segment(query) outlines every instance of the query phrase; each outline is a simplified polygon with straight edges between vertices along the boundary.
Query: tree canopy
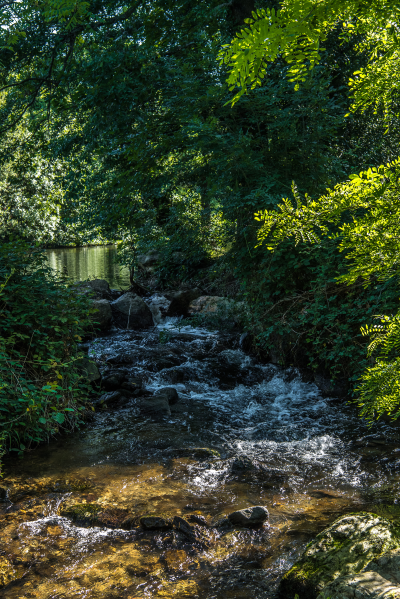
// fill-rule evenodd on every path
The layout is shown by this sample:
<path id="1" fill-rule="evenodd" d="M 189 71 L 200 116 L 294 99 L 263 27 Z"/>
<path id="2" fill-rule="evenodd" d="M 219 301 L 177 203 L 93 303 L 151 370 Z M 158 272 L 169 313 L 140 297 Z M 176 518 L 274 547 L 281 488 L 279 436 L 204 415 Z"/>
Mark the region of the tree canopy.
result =
<path id="1" fill-rule="evenodd" d="M 368 362 L 360 326 L 371 322 L 375 313 L 389 316 L 398 308 L 398 293 L 391 281 L 375 276 L 383 247 L 378 247 L 371 263 L 360 258 L 371 250 L 371 242 L 356 243 L 369 226 L 378 237 L 388 205 L 381 199 L 395 192 L 399 133 L 394 71 L 396 35 L 389 22 L 397 16 L 395 3 L 329 2 L 254 0 L 200 3 L 193 0 L 137 0 L 127 3 L 116 0 L 29 0 L 22 2 L 8 0 L 1 3 L 0 54 L 0 138 L 1 241 L 8 243 L 13 235 L 45 245 L 119 240 L 122 259 L 131 264 L 142 251 L 157 250 L 161 258 L 158 273 L 160 285 L 196 281 L 219 293 L 217 283 L 225 277 L 252 306 L 248 327 L 254 334 L 256 348 L 283 364 L 295 363 L 331 378 L 356 379 Z M 365 288 L 355 275 L 347 287 L 349 256 L 356 260 L 371 283 Z M 289 194 L 292 180 L 296 182 L 297 207 L 274 208 Z M 317 241 L 312 246 L 292 243 L 291 233 Z M 259 244 L 264 238 L 275 253 L 265 251 Z M 367 172 L 348 185 L 349 174 Z M 388 75 L 372 78 L 378 67 Z M 354 218 L 360 228 L 352 235 Z M 395 228 L 386 227 L 387 239 Z M 391 163 L 375 171 L 367 169 Z"/>
<path id="2" fill-rule="evenodd" d="M 331 31 L 340 24 L 342 41 L 355 34 L 357 41 L 356 50 L 367 55 L 366 65 L 355 71 L 349 79 L 350 92 L 352 100 L 351 111 L 360 112 L 371 109 L 383 111 L 389 129 L 391 117 L 398 116 L 398 62 L 399 58 L 398 21 L 400 7 L 397 2 L 371 2 L 339 0 L 317 2 L 312 0 L 285 0 L 278 11 L 272 9 L 254 12 L 253 17 L 247 21 L 249 26 L 226 47 L 222 59 L 230 68 L 229 82 L 233 88 L 240 87 L 233 102 L 261 83 L 264 76 L 268 76 L 269 63 L 281 55 L 289 64 L 288 76 L 298 89 L 311 76 L 316 65 L 323 61 L 323 50 L 320 45 Z M 315 199 L 306 194 L 304 200 L 293 185 L 294 203 L 287 198 L 274 210 L 259 211 L 255 218 L 262 223 L 257 237 L 260 244 L 266 243 L 268 249 L 273 251 L 287 238 L 293 237 L 297 243 L 304 241 L 318 244 L 324 236 L 339 239 L 339 250 L 345 252 L 349 268 L 336 279 L 349 285 L 361 280 L 365 286 L 379 280 L 386 281 L 400 274 L 400 240 L 398 232 L 400 159 L 396 159 L 387 164 L 374 167 L 351 177 Z M 369 418 L 386 413 L 399 417 L 400 360 L 398 356 L 400 333 L 400 319 L 398 314 L 394 317 L 380 315 L 378 325 L 363 327 L 363 334 L 372 335 L 370 354 L 380 350 L 376 363 L 365 371 L 358 390 L 363 414 Z"/>
<path id="3" fill-rule="evenodd" d="M 343 41 L 356 37 L 358 52 L 368 55 L 367 64 L 353 73 L 349 80 L 352 99 L 352 111 L 365 110 L 371 106 L 380 106 L 389 111 L 396 96 L 399 79 L 399 49 L 398 28 L 400 5 L 396 0 L 284 0 L 277 11 L 274 7 L 252 11 L 252 17 L 246 20 L 248 27 L 240 31 L 232 41 L 223 48 L 221 59 L 230 69 L 228 81 L 231 90 L 240 88 L 233 99 L 234 103 L 249 89 L 253 89 L 268 76 L 268 65 L 280 56 L 289 64 L 288 77 L 298 87 L 311 73 L 314 67 L 324 60 L 324 49 L 322 45 L 331 31 L 340 25 L 341 30 L 340 37 Z"/>

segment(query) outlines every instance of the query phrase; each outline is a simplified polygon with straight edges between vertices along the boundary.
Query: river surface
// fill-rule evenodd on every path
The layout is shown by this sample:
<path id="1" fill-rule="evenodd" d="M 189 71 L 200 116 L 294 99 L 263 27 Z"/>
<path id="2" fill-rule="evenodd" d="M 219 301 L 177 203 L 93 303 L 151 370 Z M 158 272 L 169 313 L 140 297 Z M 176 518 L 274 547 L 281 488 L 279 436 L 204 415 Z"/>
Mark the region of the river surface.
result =
<path id="1" fill-rule="evenodd" d="M 116 330 L 92 342 L 89 351 L 106 375 L 116 369 L 132 380 L 142 379 L 146 392 L 153 393 L 166 386 L 176 388 L 180 398 L 165 421 L 156 422 L 140 414 L 140 397 L 132 397 L 121 406 L 95 412 L 93 421 L 85 428 L 28 454 L 23 460 L 7 460 L 3 485 L 9 486 L 8 500 L 0 504 L 0 575 L 2 557 L 13 562 L 15 580 L 0 592 L 5 599 L 51 599 L 74 598 L 106 599 L 171 598 L 224 599 L 229 598 L 274 599 L 280 577 L 298 557 L 309 540 L 340 515 L 350 511 L 371 510 L 390 516 L 396 515 L 400 475 L 400 440 L 397 430 L 384 424 L 367 429 L 351 407 L 335 398 L 322 397 L 316 385 L 304 382 L 298 372 L 260 363 L 240 349 L 240 336 L 179 325 L 178 319 L 166 319 L 147 332 Z M 225 516 L 235 510 L 259 505 L 267 507 L 270 515 L 267 524 L 247 529 L 228 526 Z M 146 513 L 172 520 L 179 516 L 192 526 L 188 534 L 176 527 L 146 531 L 137 522 Z M 78 505 L 81 516 L 76 520 L 71 516 Z"/>
<path id="2" fill-rule="evenodd" d="M 112 245 L 100 246 L 54 249 L 46 250 L 46 252 L 50 267 L 61 274 L 66 275 L 74 281 L 83 281 L 89 278 L 94 279 L 98 278 L 107 280 L 112 288 L 125 288 L 129 287 L 129 271 L 127 267 L 122 267 L 116 263 L 117 251 L 116 247 Z"/>

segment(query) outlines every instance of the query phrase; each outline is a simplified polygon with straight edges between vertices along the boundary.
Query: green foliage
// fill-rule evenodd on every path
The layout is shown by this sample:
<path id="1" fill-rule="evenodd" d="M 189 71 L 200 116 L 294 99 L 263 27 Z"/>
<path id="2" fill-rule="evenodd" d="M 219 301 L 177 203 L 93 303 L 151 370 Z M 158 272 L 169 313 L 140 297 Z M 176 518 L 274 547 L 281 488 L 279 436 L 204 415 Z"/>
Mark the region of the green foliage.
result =
<path id="1" fill-rule="evenodd" d="M 250 308 L 245 329 L 253 332 L 258 351 L 284 366 L 295 365 L 310 369 L 315 375 L 321 375 L 330 380 L 339 380 L 345 392 L 346 380 L 353 384 L 368 365 L 367 342 L 360 329 L 367 319 L 371 321 L 377 313 L 390 314 L 398 308 L 398 289 L 395 280 L 381 283 L 377 281 L 366 288 L 360 281 L 350 286 L 337 283 L 336 278 L 345 273 L 346 263 L 338 250 L 336 241 L 324 238 L 318 245 L 308 246 L 301 244 L 296 246 L 289 240 L 284 240 L 274 252 L 267 252 L 261 247 L 251 250 L 251 256 L 244 250 L 235 254 L 235 267 L 243 286 L 244 296 Z"/>
<path id="2" fill-rule="evenodd" d="M 368 64 L 354 72 L 349 82 L 353 97 L 353 110 L 364 109 L 370 106 L 382 106 L 389 113 L 393 102 L 398 81 L 400 50 L 396 25 L 398 21 L 400 8 L 396 0 L 376 0 L 366 3 L 362 0 L 282 0 L 279 11 L 273 8 L 259 9 L 246 22 L 248 26 L 239 32 L 230 44 L 224 46 L 220 58 L 229 67 L 230 73 L 228 80 L 231 91 L 238 87 L 238 91 L 233 99 L 233 104 L 248 90 L 262 84 L 263 78 L 269 75 L 267 66 L 281 56 L 289 65 L 288 77 L 299 89 L 299 84 L 307 80 L 313 68 L 323 60 L 323 48 L 319 45 L 325 42 L 329 33 L 339 25 L 342 27 L 341 39 L 346 40 L 357 35 L 359 53 L 369 53 Z"/>
<path id="3" fill-rule="evenodd" d="M 258 236 L 259 244 L 266 243 L 269 250 L 275 250 L 286 237 L 294 237 L 297 243 L 301 241 L 319 243 L 322 235 L 338 240 L 340 250 L 345 252 L 349 262 L 346 271 L 336 275 L 336 280 L 351 286 L 359 282 L 365 287 L 375 281 L 397 280 L 400 273 L 398 232 L 399 209 L 399 159 L 385 166 L 371 169 L 332 189 L 315 201 L 307 196 L 304 205 L 295 188 L 296 208 L 288 198 L 278 207 L 279 211 L 258 213 L 255 218 L 262 223 Z M 363 335 L 373 335 L 368 354 L 376 358 L 376 362 L 365 370 L 358 388 L 358 403 L 361 408 L 361 415 L 370 420 L 387 413 L 394 418 L 399 417 L 400 360 L 397 356 L 400 348 L 400 316 L 392 313 L 380 316 L 380 325 L 362 327 Z M 363 311 L 362 315 L 365 320 L 369 314 L 371 321 L 378 311 L 373 314 Z M 331 234 L 333 224 L 339 227 L 339 233 Z M 398 307 L 394 306 L 392 311 L 397 311 Z"/>
<path id="4" fill-rule="evenodd" d="M 300 185 L 311 182 L 313 188 L 344 176 L 341 143 L 331 144 L 332 137 L 338 138 L 348 106 L 340 78 L 325 65 L 316 68 L 314 80 L 295 97 L 291 84 L 284 78 L 285 67 L 279 62 L 272 67 L 269 79 L 256 95 L 233 109 L 224 105 L 229 99 L 224 70 L 216 68 L 219 46 L 231 37 L 234 23 L 228 7 L 215 0 L 206 5 L 187 0 L 159 0 L 154 3 L 133 3 L 127 12 L 122 2 L 109 0 L 101 4 L 90 2 L 86 14 L 67 36 L 65 19 L 56 11 L 57 2 L 53 2 L 52 17 L 29 2 L 15 8 L 20 16 L 18 27 L 27 34 L 14 42 L 13 61 L 4 62 L 4 104 L 0 116 L 0 126 L 10 127 L 21 111 L 30 117 L 23 121 L 34 140 L 40 140 L 40 151 L 51 165 L 59 164 L 62 180 L 61 220 L 83 239 L 89 239 L 88 231 L 97 236 L 125 240 L 139 252 L 147 241 L 166 247 L 166 264 L 177 246 L 184 244 L 194 255 L 190 262 L 219 252 L 220 243 L 213 219 L 223 212 L 222 222 L 242 236 L 262 198 L 268 206 L 276 203 L 287 188 L 287 182 L 295 177 Z M 333 39 L 328 51 L 333 64 L 343 66 L 350 60 L 348 49 L 342 50 Z M 194 198 L 196 206 L 195 214 L 178 215 L 180 204 L 193 205 Z M 210 235 L 200 231 L 196 220 L 201 213 L 203 222 L 210 221 Z M 43 47 L 44 40 L 52 39 L 52 45 Z M 177 234 L 177 226 L 183 230 L 183 235 Z"/>
<path id="5" fill-rule="evenodd" d="M 362 329 L 362 333 L 371 337 L 371 342 L 369 346 L 369 356 L 378 355 L 375 364 L 367 369 L 363 375 L 358 390 L 359 394 L 358 403 L 361 408 L 361 415 L 370 420 L 387 414 L 396 420 L 400 415 L 400 360 L 399 356 L 400 350 L 400 311 L 393 316 L 384 316 L 376 317 L 379 323 L 372 326 L 365 325 Z"/>
<path id="6" fill-rule="evenodd" d="M 131 267 L 138 254 L 152 250 L 160 254 L 159 282 L 173 286 L 225 267 L 252 307 L 246 319 L 261 349 L 284 363 L 300 363 L 331 378 L 356 375 L 368 362 L 360 326 L 375 315 L 396 312 L 395 286 L 370 273 L 371 287 L 364 289 L 355 277 L 350 287 L 334 285 L 336 278 L 346 275 L 346 255 L 354 257 L 373 248 L 358 244 L 357 235 L 374 230 L 376 214 L 368 220 L 369 193 L 376 194 L 376 212 L 390 209 L 378 201 L 377 189 L 389 175 L 362 179 L 364 202 L 344 211 L 339 207 L 327 229 L 333 240 L 327 240 L 317 206 L 313 227 L 300 220 L 299 234 L 317 235 L 320 241 L 311 251 L 281 240 L 273 256 L 255 248 L 258 228 L 252 214 L 260 210 L 265 233 L 272 210 L 288 192 L 291 180 L 296 180 L 298 199 L 308 190 L 307 204 L 353 172 L 393 160 L 397 154 L 400 124 L 381 88 L 374 92 L 384 99 L 385 112 L 372 100 L 370 67 L 391 66 L 386 48 L 396 40 L 385 24 L 397 14 L 393 2 L 371 3 L 360 13 L 358 0 L 336 0 L 319 2 L 287 0 L 278 12 L 272 11 L 270 2 L 259 0 L 253 22 L 236 38 L 237 56 L 227 49 L 224 63 L 218 69 L 218 54 L 242 24 L 235 16 L 233 3 L 160 0 L 149 3 L 112 0 L 77 2 L 50 0 L 38 4 L 30 0 L 5 8 L 0 27 L 0 129 L 6 133 L 0 146 L 0 174 L 5 210 L 0 218 L 0 234 L 6 241 L 10 228 L 30 239 L 38 239 L 43 243 L 119 239 L 121 260 Z M 350 109 L 347 84 L 353 76 L 357 99 L 367 89 L 366 112 L 345 118 Z M 260 84 L 231 108 L 226 66 L 232 70 L 230 84 L 251 88 L 258 77 Z M 328 192 L 326 203 L 353 201 L 345 187 Z M 269 53 L 257 66 L 260 36 L 267 23 Z M 351 239 L 352 214 L 363 227 L 340 255 L 338 248 Z M 299 222 L 288 208 L 296 235 Z M 365 71 L 368 85 L 358 85 Z M 390 138 L 382 136 L 387 125 L 391 131 Z M 396 190 L 394 177 L 387 196 Z M 271 225 L 278 236 L 278 220 Z M 382 245 L 373 258 L 378 263 Z M 376 47 L 379 53 L 371 58 L 371 50 Z M 295 93 L 293 82 L 302 83 Z M 379 225 L 373 233 L 379 239 Z"/>
<path id="7" fill-rule="evenodd" d="M 313 201 L 307 194 L 304 205 L 295 185 L 293 189 L 297 207 L 287 198 L 278 207 L 279 211 L 257 213 L 256 218 L 262 225 L 258 233 L 259 245 L 268 240 L 267 249 L 274 250 L 285 237 L 294 237 L 297 244 L 299 241 L 318 242 L 321 235 L 329 235 L 332 230 L 332 225 L 338 225 L 340 238 L 339 250 L 346 251 L 346 256 L 349 261 L 349 268 L 340 280 L 349 284 L 356 282 L 361 277 L 367 281 L 373 276 L 377 276 L 379 280 L 385 280 L 396 274 L 400 274 L 400 266 L 398 248 L 398 221 L 400 214 L 400 191 L 399 184 L 400 160 L 396 160 L 386 166 L 370 169 L 357 175 L 352 175 L 350 181 L 336 186 L 334 190 L 328 190 L 327 194 Z"/>
<path id="8" fill-rule="evenodd" d="M 12 451 L 22 452 L 60 430 L 73 428 L 80 424 L 88 395 L 88 385 L 79 374 L 76 364 L 78 357 L 77 344 L 89 322 L 89 305 L 87 297 L 78 295 L 51 274 L 41 253 L 21 242 L 11 242 L 0 247 L 0 278 L 1 284 L 0 309 L 0 435 L 6 448 Z"/>
<path id="9" fill-rule="evenodd" d="M 250 27 L 239 33 L 221 56 L 221 60 L 229 65 L 231 91 L 238 85 L 239 91 L 233 99 L 234 104 L 249 88 L 254 89 L 269 72 L 269 64 L 281 56 L 291 65 L 287 74 L 297 89 L 309 80 L 310 74 L 322 60 L 319 43 L 328 39 L 328 34 L 341 26 L 341 40 L 357 39 L 357 52 L 369 54 L 367 63 L 355 71 L 349 81 L 353 102 L 351 110 L 365 112 L 372 106 L 377 114 L 380 110 L 390 129 L 390 119 L 398 117 L 397 92 L 399 52 L 400 48 L 395 24 L 398 20 L 399 6 L 395 1 L 365 3 L 358 0 L 338 0 L 317 2 L 313 0 L 285 0 L 277 13 L 273 10 L 257 11 L 248 22 Z M 306 193 L 304 201 L 293 182 L 292 187 L 295 205 L 287 198 L 278 206 L 278 210 L 262 210 L 255 215 L 261 226 L 258 233 L 258 245 L 265 244 L 273 253 L 288 238 L 321 246 L 321 239 L 331 239 L 348 260 L 348 268 L 336 271 L 334 279 L 341 284 L 376 287 L 377 282 L 396 282 L 400 273 L 398 232 L 399 212 L 399 186 L 400 161 L 396 159 L 387 164 L 367 170 L 314 199 Z M 398 357 L 400 322 L 399 315 L 380 312 L 379 325 L 362 328 L 363 335 L 373 334 L 368 356 L 377 360 L 365 370 L 358 389 L 361 414 L 370 420 L 386 413 L 395 418 L 399 416 L 400 362 Z M 362 316 L 367 319 L 368 313 L 364 309 Z"/>

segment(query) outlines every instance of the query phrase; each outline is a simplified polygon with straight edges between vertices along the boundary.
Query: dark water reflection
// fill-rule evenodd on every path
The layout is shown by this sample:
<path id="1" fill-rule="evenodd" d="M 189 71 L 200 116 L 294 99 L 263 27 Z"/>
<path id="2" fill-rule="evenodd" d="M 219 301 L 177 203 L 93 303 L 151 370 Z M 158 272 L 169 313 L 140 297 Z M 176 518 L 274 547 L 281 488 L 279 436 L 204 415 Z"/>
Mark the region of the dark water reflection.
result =
<path id="1" fill-rule="evenodd" d="M 97 278 L 106 279 L 112 288 L 117 288 L 121 287 L 125 288 L 129 286 L 129 272 L 126 267 L 122 267 L 116 263 L 116 257 L 117 251 L 115 246 L 111 245 L 107 246 L 100 246 L 56 249 L 47 250 L 46 254 L 48 258 L 50 266 L 56 271 L 66 275 L 75 281 Z"/>

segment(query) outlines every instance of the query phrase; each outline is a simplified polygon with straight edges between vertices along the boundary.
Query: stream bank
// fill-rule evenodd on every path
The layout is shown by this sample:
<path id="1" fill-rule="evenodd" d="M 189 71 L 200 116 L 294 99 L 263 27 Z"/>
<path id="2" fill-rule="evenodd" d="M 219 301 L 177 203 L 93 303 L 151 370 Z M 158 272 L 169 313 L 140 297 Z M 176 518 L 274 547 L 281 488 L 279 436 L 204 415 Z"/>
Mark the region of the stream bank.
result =
<path id="1" fill-rule="evenodd" d="M 200 599 L 247 598 L 273 599 L 280 579 L 301 554 L 308 541 L 339 516 L 353 511 L 370 510 L 395 514 L 400 472 L 398 431 L 380 423 L 367 430 L 352 407 L 333 397 L 323 397 L 316 385 L 305 382 L 297 371 L 259 362 L 241 349 L 239 335 L 180 325 L 179 317 L 161 317 L 157 325 L 141 329 L 114 329 L 89 343 L 89 354 L 96 359 L 102 373 L 105 393 L 86 429 L 40 448 L 20 461 L 6 460 L 0 515 L 0 571 L 5 585 L 0 595 L 6 599 L 79 597 L 104 598 L 196 597 Z M 178 397 L 159 418 L 143 411 L 144 401 L 165 395 L 165 388 L 174 388 Z M 262 523 L 245 523 L 228 515 L 257 505 L 268 509 L 268 519 Z M 164 301 L 157 295 L 145 300 L 153 309 Z"/>

